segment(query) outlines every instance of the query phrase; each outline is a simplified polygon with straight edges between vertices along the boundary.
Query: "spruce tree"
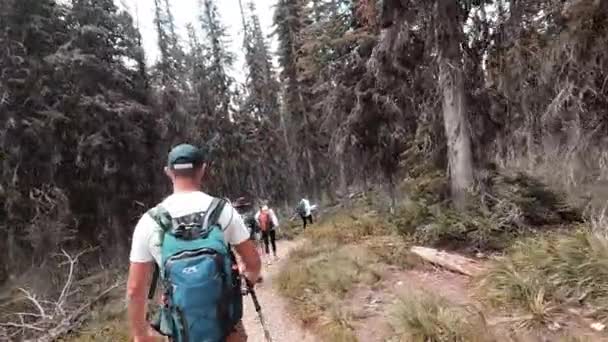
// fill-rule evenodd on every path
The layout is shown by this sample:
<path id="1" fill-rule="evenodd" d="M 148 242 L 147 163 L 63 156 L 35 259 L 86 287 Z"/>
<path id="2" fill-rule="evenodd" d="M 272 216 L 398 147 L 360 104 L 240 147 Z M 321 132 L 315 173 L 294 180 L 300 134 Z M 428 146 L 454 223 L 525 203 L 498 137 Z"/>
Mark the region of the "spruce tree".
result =
<path id="1" fill-rule="evenodd" d="M 248 69 L 248 73 L 246 82 L 247 98 L 244 104 L 246 112 L 259 118 L 263 118 L 274 122 L 278 122 L 279 114 L 279 93 L 280 89 L 274 73 L 269 48 L 260 24 L 259 18 L 256 13 L 254 4 L 251 2 L 248 4 L 250 15 L 247 21 L 247 29 L 246 34 L 247 38 L 245 46 L 245 59 Z"/>
<path id="2" fill-rule="evenodd" d="M 183 90 L 186 88 L 185 79 L 185 54 L 180 44 L 176 29 L 175 20 L 172 14 L 169 0 L 154 0 L 155 10 L 155 17 L 154 22 L 156 27 L 158 44 L 160 56 L 156 66 L 159 83 L 164 87 L 169 87 L 168 91 L 175 90 Z"/>
<path id="3" fill-rule="evenodd" d="M 209 83 L 211 90 L 211 96 L 208 100 L 213 104 L 213 115 L 228 118 L 232 111 L 232 92 L 231 88 L 234 81 L 228 73 L 234 62 L 234 55 L 227 48 L 229 38 L 226 27 L 222 24 L 220 15 L 215 0 L 202 0 L 202 4 L 199 0 L 201 11 L 199 18 L 202 31 L 205 35 L 207 42 L 205 46 L 205 54 L 210 63 L 207 68 Z"/>

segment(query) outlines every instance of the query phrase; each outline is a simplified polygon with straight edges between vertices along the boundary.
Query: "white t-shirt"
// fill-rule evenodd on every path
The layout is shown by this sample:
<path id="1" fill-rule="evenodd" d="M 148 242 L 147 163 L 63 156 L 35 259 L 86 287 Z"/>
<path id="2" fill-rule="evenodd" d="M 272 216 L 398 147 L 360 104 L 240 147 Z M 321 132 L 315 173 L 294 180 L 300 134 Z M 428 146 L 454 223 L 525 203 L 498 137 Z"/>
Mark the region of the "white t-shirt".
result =
<path id="1" fill-rule="evenodd" d="M 304 211 L 305 216 L 307 217 L 311 215 L 311 208 L 310 203 L 307 199 L 303 199 L 302 198 L 301 203 L 303 203 Z"/>
<path id="2" fill-rule="evenodd" d="M 134 230 L 130 255 L 130 262 L 148 262 L 155 261 L 160 264 L 159 230 L 161 229 L 155 221 L 146 213 L 140 219 Z M 197 191 L 195 192 L 179 193 L 170 195 L 161 204 L 169 213 L 173 217 L 179 217 L 199 212 L 206 212 L 211 204 L 213 198 L 202 192 Z M 238 213 L 230 204 L 226 204 L 217 222 L 222 226 L 225 242 L 232 245 L 237 245 L 249 239 L 249 233 L 241 217 Z"/>

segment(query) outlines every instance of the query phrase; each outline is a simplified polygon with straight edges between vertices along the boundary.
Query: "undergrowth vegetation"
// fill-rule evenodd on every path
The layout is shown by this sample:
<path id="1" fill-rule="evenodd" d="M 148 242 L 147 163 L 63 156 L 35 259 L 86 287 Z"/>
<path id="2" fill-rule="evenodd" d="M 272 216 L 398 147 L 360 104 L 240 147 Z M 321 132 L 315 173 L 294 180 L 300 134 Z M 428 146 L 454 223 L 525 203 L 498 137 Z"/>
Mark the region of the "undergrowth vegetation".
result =
<path id="1" fill-rule="evenodd" d="M 604 235 L 582 228 L 576 232 L 554 236 L 544 236 L 520 241 L 508 250 L 506 255 L 498 258 L 492 263 L 487 272 L 478 278 L 478 292 L 480 297 L 495 308 L 510 308 L 528 314 L 526 321 L 521 323 L 525 325 L 547 324 L 574 307 L 591 310 L 592 315 L 604 319 L 608 318 L 606 307 L 608 302 L 608 240 Z"/>
<path id="2" fill-rule="evenodd" d="M 287 220 L 282 221 L 277 233 L 277 239 L 290 240 L 295 239 L 298 235 L 302 233 L 303 230 L 301 221 L 297 220 Z"/>
<path id="3" fill-rule="evenodd" d="M 474 280 L 475 297 L 494 314 L 516 313 L 522 318 L 509 323 L 506 330 L 514 332 L 518 329 L 543 331 L 559 317 L 563 321 L 571 308 L 577 307 L 584 316 L 593 311 L 593 317 L 608 318 L 604 308 L 608 302 L 608 241 L 605 235 L 593 231 L 583 220 L 581 210 L 570 205 L 566 195 L 554 191 L 542 183 L 521 173 L 506 174 L 492 170 L 481 176 L 480 184 L 470 196 L 465 210 L 455 210 L 447 199 L 448 186 L 443 172 L 425 172 L 404 182 L 401 190 L 409 196 L 397 206 L 395 215 L 389 215 L 368 195 L 352 207 L 345 209 L 302 233 L 307 242 L 293 252 L 279 277 L 278 287 L 281 293 L 291 300 L 295 313 L 325 341 L 355 341 L 352 316 L 343 302 L 357 285 L 372 286 L 384 279 L 383 267 L 396 264 L 404 269 L 417 266 L 421 261 L 409 251 L 413 244 L 431 245 L 463 252 L 499 252 L 502 256 L 487 264 L 485 273 Z M 400 298 L 394 307 L 391 322 L 399 341 L 504 341 L 504 336 L 488 326 L 478 309 L 455 305 L 435 294 L 423 293 Z"/>
<path id="4" fill-rule="evenodd" d="M 447 199 L 448 186 L 444 172 L 431 171 L 405 181 L 404 190 L 409 197 L 394 216 L 392 222 L 400 233 L 418 243 L 473 251 L 488 250 L 492 251 L 501 250 L 511 245 L 516 238 L 582 221 L 582 216 L 579 210 L 569 205 L 564 194 L 555 192 L 542 183 L 521 173 L 508 174 L 490 170 L 482 174 L 480 185 L 470 196 L 465 210 L 454 210 Z"/>
<path id="5" fill-rule="evenodd" d="M 420 342 L 490 342 L 495 340 L 488 331 L 483 315 L 474 308 L 454 305 L 441 297 L 424 292 L 417 291 L 401 297 L 393 306 L 391 314 L 391 323 L 394 328 L 399 341 Z"/>
<path id="6" fill-rule="evenodd" d="M 291 299 L 295 307 L 296 313 L 304 323 L 317 323 L 319 335 L 329 341 L 356 341 L 352 333 L 348 318 L 350 314 L 342 304 L 345 297 L 355 284 L 362 283 L 372 285 L 381 279 L 381 275 L 375 270 L 374 265 L 378 260 L 376 256 L 363 249 L 352 250 L 349 246 L 341 247 L 331 244 L 316 246 L 308 244 L 294 254 L 283 272 L 278 277 L 278 286 L 281 293 Z"/>
<path id="7" fill-rule="evenodd" d="M 131 337 L 129 333 L 128 327 L 124 319 L 115 318 L 111 320 L 103 320 L 101 325 L 88 326 L 86 329 L 73 336 L 67 336 L 59 340 L 58 342 L 124 342 L 131 341 Z"/>
<path id="8" fill-rule="evenodd" d="M 294 312 L 305 324 L 317 332 L 318 336 L 327 341 L 357 341 L 351 324 L 352 314 L 344 303 L 350 291 L 357 285 L 373 286 L 382 280 L 384 265 L 389 264 L 399 264 L 406 267 L 411 259 L 404 244 L 396 234 L 393 226 L 378 213 L 357 208 L 335 214 L 327 218 L 312 228 L 305 231 L 302 236 L 307 240 L 304 244 L 291 252 L 286 265 L 278 276 L 277 283 L 278 290 L 291 301 Z"/>

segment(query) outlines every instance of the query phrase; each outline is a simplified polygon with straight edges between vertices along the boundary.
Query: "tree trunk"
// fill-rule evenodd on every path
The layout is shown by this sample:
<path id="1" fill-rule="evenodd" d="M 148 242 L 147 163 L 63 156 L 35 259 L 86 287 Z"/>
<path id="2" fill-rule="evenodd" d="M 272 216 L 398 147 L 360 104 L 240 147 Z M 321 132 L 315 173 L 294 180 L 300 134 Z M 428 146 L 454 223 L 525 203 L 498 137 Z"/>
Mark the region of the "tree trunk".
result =
<path id="1" fill-rule="evenodd" d="M 390 199 L 390 206 L 389 211 L 391 215 L 395 215 L 396 201 L 396 197 L 395 186 L 394 177 L 393 175 L 389 175 L 388 180 L 388 191 Z"/>
<path id="2" fill-rule="evenodd" d="M 280 114 L 280 123 L 281 129 L 283 136 L 287 158 L 289 170 L 288 181 L 288 196 L 290 200 L 295 200 L 297 195 L 296 192 L 299 188 L 299 182 L 297 177 L 298 175 L 297 170 L 296 155 L 290 143 L 287 121 L 285 117 L 285 108 L 281 107 L 279 112 Z"/>
<path id="3" fill-rule="evenodd" d="M 341 159 L 339 162 L 339 192 L 340 190 L 342 196 L 346 196 L 348 192 L 348 185 L 346 173 L 346 166 L 344 160 Z"/>
<path id="4" fill-rule="evenodd" d="M 437 40 L 439 55 L 439 86 L 443 96 L 443 112 L 446 135 L 452 197 L 456 206 L 462 208 L 465 204 L 467 191 L 473 186 L 474 181 L 470 131 L 467 116 L 467 110 L 465 98 L 462 53 L 460 45 L 463 37 L 461 20 L 458 12 L 459 8 L 456 0 L 438 0 L 436 4 L 437 8 Z"/>
<path id="5" fill-rule="evenodd" d="M 318 199 L 321 193 L 321 189 L 319 189 L 319 183 L 317 178 L 316 169 L 314 165 L 312 152 L 308 144 L 305 148 L 306 162 L 308 166 L 310 192 L 312 192 L 312 197 Z"/>
<path id="6" fill-rule="evenodd" d="M 530 110 L 529 100 L 525 95 L 522 101 L 522 106 L 523 114 L 525 118 L 526 134 L 527 155 L 528 161 L 528 168 L 532 170 L 534 169 L 538 161 L 538 157 L 540 156 L 540 143 L 539 138 L 541 134 L 540 131 L 538 116 Z"/>
<path id="7" fill-rule="evenodd" d="M 5 228 L 7 229 L 6 246 L 6 251 L 7 259 L 5 264 L 9 274 L 11 274 L 13 270 L 12 271 L 11 267 L 17 265 L 16 258 L 16 243 L 17 243 L 16 239 L 15 228 L 10 224 Z"/>

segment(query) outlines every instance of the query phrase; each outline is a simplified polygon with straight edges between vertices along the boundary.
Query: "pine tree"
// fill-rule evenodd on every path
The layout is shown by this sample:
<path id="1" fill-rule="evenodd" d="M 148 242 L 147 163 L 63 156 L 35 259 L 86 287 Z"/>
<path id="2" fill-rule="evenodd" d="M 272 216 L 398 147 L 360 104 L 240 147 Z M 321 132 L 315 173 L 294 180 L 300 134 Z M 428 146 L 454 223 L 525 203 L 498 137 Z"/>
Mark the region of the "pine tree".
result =
<path id="1" fill-rule="evenodd" d="M 214 112 L 211 114 L 226 118 L 232 113 L 232 100 L 231 87 L 234 81 L 229 75 L 228 72 L 232 67 L 234 60 L 234 55 L 227 49 L 228 41 L 228 36 L 226 27 L 222 24 L 218 9 L 215 0 L 203 0 L 199 5 L 201 8 L 201 14 L 199 17 L 201 28 L 206 37 L 208 43 L 205 47 L 205 54 L 209 61 L 207 70 L 209 74 L 208 78 L 210 83 L 212 96 L 208 99 L 213 105 Z"/>
<path id="2" fill-rule="evenodd" d="M 156 66 L 160 75 L 160 84 L 166 86 L 170 84 L 170 73 L 171 75 L 170 66 L 171 68 L 169 45 L 168 47 L 169 35 L 166 29 L 166 21 L 162 9 L 160 0 L 154 0 L 155 8 L 155 17 L 154 21 L 158 37 L 157 38 L 160 56 L 160 59 Z"/>
<path id="3" fill-rule="evenodd" d="M 130 14 L 126 12 L 121 12 L 116 19 L 119 26 L 120 35 L 126 39 L 120 41 L 118 46 L 121 54 L 125 56 L 131 61 L 135 62 L 135 68 L 133 71 L 133 76 L 136 83 L 134 89 L 139 92 L 137 99 L 143 103 L 147 103 L 148 101 L 147 96 L 149 95 L 150 87 L 149 77 L 147 72 L 145 52 L 143 46 L 142 37 L 138 27 L 136 27 Z"/>
<path id="4" fill-rule="evenodd" d="M 289 0 L 279 0 L 276 7 L 274 17 L 275 32 L 279 41 L 278 60 L 282 70 L 280 74 L 281 79 L 284 83 L 285 91 L 284 97 L 285 105 L 285 109 L 289 112 L 294 125 L 298 125 L 302 123 L 304 114 L 303 101 L 300 91 L 300 85 L 298 79 L 298 51 L 300 51 L 302 44 L 300 37 L 303 25 L 303 16 L 305 4 L 304 0 L 287 1 Z"/>
<path id="5" fill-rule="evenodd" d="M 53 82 L 55 68 L 44 59 L 69 41 L 68 28 L 60 18 L 65 16 L 68 8 L 51 0 L 16 0 L 1 2 L 0 7 L 0 59 L 0 203 L 0 232 L 6 237 L 0 241 L 0 257 L 4 262 L 0 269 L 0 282 L 21 265 L 29 265 L 37 260 L 48 246 L 61 241 L 66 232 L 49 225 L 46 230 L 34 237 L 26 229 L 36 217 L 39 208 L 32 195 L 39 189 L 54 184 L 53 176 L 57 165 L 57 153 L 60 147 L 55 144 L 53 127 L 64 118 L 61 114 L 49 115 L 53 111 L 52 104 L 62 95 Z M 48 194 L 50 199 L 56 199 L 52 194 Z M 66 204 L 57 202 L 58 207 Z"/>
<path id="6" fill-rule="evenodd" d="M 200 41 L 194 26 L 190 23 L 186 27 L 188 35 L 189 51 L 187 55 L 186 64 L 189 71 L 188 75 L 189 83 L 192 89 L 189 98 L 190 101 L 189 110 L 193 115 L 203 114 L 210 115 L 215 113 L 215 107 L 210 100 L 213 96 L 210 85 L 208 69 L 209 61 L 205 52 L 205 48 Z"/>
<path id="7" fill-rule="evenodd" d="M 96 238 L 121 252 L 126 247 L 121 226 L 127 225 L 130 219 L 127 213 L 117 209 L 129 205 L 129 198 L 152 195 L 150 186 L 142 186 L 142 181 L 151 183 L 150 174 L 142 167 L 123 168 L 119 165 L 136 165 L 148 163 L 151 151 L 145 137 L 154 135 L 156 122 L 142 102 L 148 96 L 137 87 L 139 75 L 124 64 L 130 57 L 133 42 L 127 33 L 135 31 L 132 19 L 125 20 L 127 14 L 120 13 L 112 0 L 73 0 L 71 10 L 66 20 L 71 30 L 70 34 L 72 43 L 48 58 L 61 73 L 61 80 L 54 86 L 70 96 L 62 96 L 55 107 L 69 119 L 58 128 L 60 146 L 64 157 L 74 162 L 61 164 L 57 170 L 59 182 L 73 198 L 81 198 L 70 207 L 76 213 L 87 213 L 100 224 L 109 226 L 104 235 Z M 81 223 L 85 225 L 92 223 L 85 220 Z"/>
<path id="8" fill-rule="evenodd" d="M 0 210 L 3 222 L 20 230 L 22 238 L 16 241 L 11 227 L 6 234 L 9 246 L 2 245 L 2 259 L 12 261 L 19 259 L 29 264 L 41 261 L 49 251 L 49 246 L 61 246 L 70 241 L 78 248 L 75 237 L 84 237 L 83 241 L 121 250 L 125 247 L 123 231 L 116 227 L 129 225 L 130 215 L 125 210 L 134 197 L 144 201 L 154 196 L 153 181 L 146 170 L 158 143 L 154 134 L 159 128 L 144 103 L 150 98 L 145 87 L 145 65 L 138 32 L 133 26 L 133 20 L 128 14 L 119 12 L 112 1 L 73 0 L 70 6 L 50 0 L 18 0 L 8 5 L 0 23 L 2 45 L 10 48 L 0 50 L 0 87 L 1 91 L 0 116 L 0 150 L 2 167 L 0 188 L 9 193 L 10 202 Z M 126 168 L 117 165 L 137 165 Z M 20 250 L 29 252 L 20 256 Z"/>
<path id="9" fill-rule="evenodd" d="M 303 33 L 309 21 L 308 1 L 304 0 L 289 1 L 285 0 L 279 0 L 274 15 L 275 32 L 279 41 L 279 64 L 283 67 L 280 75 L 284 85 L 284 108 L 288 115 L 287 119 L 289 135 L 294 143 L 290 144 L 293 146 L 292 156 L 297 156 L 296 160 L 291 161 L 293 169 L 296 163 L 300 166 L 303 182 L 299 186 L 301 190 L 310 188 L 313 196 L 319 196 L 317 173 L 317 167 L 320 163 L 315 163 L 313 150 L 316 137 L 312 136 L 316 130 L 312 124 L 311 107 L 312 103 L 308 101 L 302 79 L 304 70 L 301 66 L 302 51 L 304 44 Z"/>
<path id="10" fill-rule="evenodd" d="M 158 37 L 158 44 L 160 55 L 160 59 L 156 66 L 161 86 L 182 90 L 186 89 L 185 80 L 185 54 L 180 44 L 178 35 L 176 31 L 175 20 L 172 13 L 170 4 L 168 0 L 154 0 L 155 8 L 155 17 L 154 21 Z"/>
<path id="11" fill-rule="evenodd" d="M 279 114 L 279 107 L 278 102 L 280 89 L 273 70 L 272 62 L 267 41 L 265 39 L 253 2 L 248 3 L 250 16 L 246 26 L 245 59 L 248 70 L 248 74 L 246 83 L 247 93 L 248 94 L 244 104 L 246 112 L 259 118 L 263 118 L 274 122 L 278 122 Z"/>

